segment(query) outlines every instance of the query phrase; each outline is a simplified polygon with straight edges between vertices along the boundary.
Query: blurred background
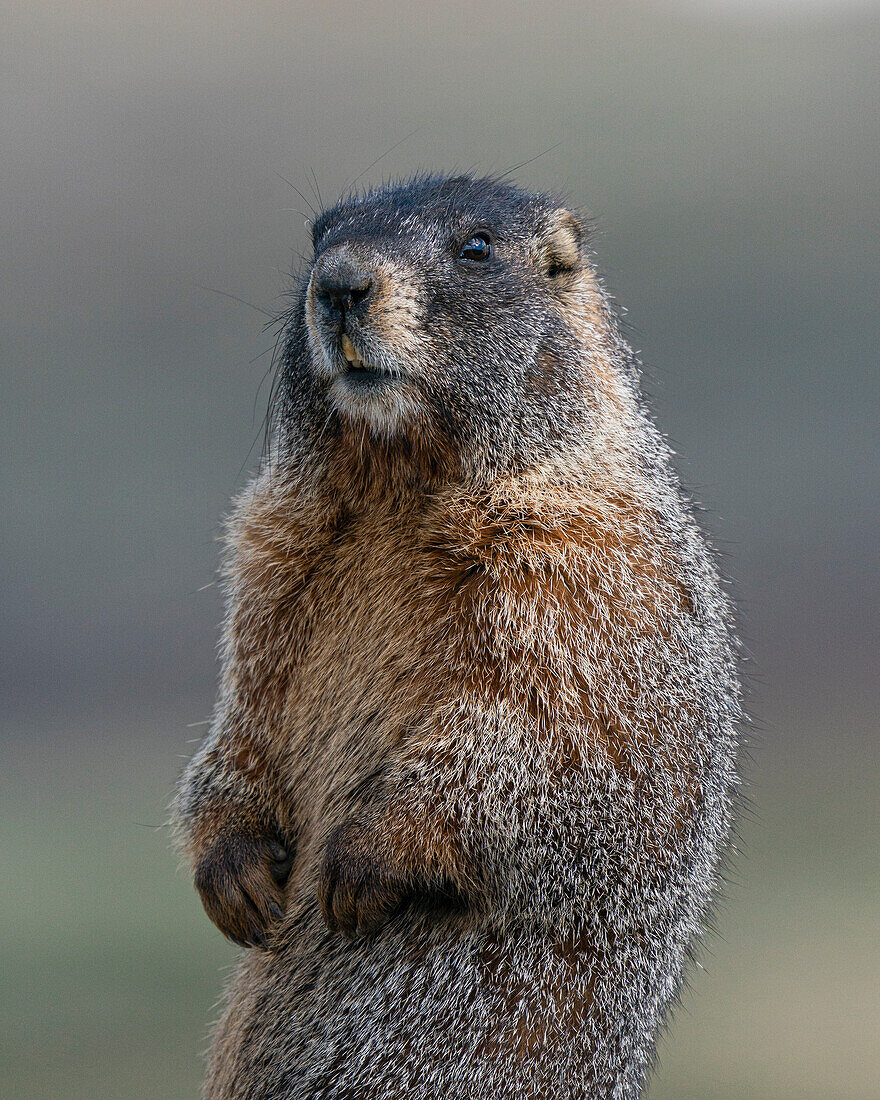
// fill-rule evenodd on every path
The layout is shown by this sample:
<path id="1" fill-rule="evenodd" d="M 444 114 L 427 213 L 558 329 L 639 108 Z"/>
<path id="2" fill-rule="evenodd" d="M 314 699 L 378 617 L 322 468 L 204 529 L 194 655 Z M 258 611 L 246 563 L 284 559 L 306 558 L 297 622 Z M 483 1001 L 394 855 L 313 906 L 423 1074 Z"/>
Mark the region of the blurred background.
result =
<path id="1" fill-rule="evenodd" d="M 562 188 L 596 221 L 595 251 L 646 363 L 646 388 L 712 533 L 741 609 L 750 696 L 749 814 L 717 923 L 662 1047 L 650 1100 L 880 1098 L 880 749 L 878 745 L 878 344 L 880 337 L 880 4 L 747 0 L 415 4 L 388 0 L 323 3 L 30 0 L 0 3 L 2 314 L 2 740 L 0 1059 L 4 1096 L 74 1100 L 196 1097 L 208 1023 L 235 952 L 211 926 L 170 848 L 165 812 L 180 766 L 203 734 L 214 696 L 219 518 L 258 458 L 273 336 L 264 330 L 306 248 L 305 203 L 329 202 L 354 176 L 363 185 L 423 168 L 506 171 L 529 188 Z"/>

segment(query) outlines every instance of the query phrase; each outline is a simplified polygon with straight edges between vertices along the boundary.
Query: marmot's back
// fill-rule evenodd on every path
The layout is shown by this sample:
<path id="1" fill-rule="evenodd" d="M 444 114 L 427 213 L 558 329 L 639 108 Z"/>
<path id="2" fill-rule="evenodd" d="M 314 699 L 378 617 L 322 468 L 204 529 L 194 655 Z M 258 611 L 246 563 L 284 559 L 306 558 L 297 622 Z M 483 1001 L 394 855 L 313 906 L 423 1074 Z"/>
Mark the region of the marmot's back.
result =
<path id="1" fill-rule="evenodd" d="M 213 730 L 186 773 L 178 803 L 181 829 L 207 911 L 225 933 L 253 948 L 243 959 L 213 1048 L 206 1096 L 276 1098 L 638 1096 L 662 1013 L 677 989 L 687 950 L 709 903 L 730 818 L 738 695 L 726 601 L 638 391 L 637 372 L 587 258 L 578 221 L 555 201 L 488 180 L 427 178 L 344 202 L 314 224 L 315 261 L 289 318 L 270 452 L 261 474 L 240 499 L 230 528 L 223 685 Z"/>

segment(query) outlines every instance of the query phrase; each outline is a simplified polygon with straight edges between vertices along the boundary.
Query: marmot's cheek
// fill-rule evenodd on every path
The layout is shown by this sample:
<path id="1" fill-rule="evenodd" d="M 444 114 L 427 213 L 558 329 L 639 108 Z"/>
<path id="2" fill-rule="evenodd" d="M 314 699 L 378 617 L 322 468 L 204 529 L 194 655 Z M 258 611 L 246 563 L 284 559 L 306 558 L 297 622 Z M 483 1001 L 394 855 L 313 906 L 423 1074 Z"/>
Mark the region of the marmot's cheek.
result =
<path id="1" fill-rule="evenodd" d="M 378 269 L 372 299 L 366 320 L 371 336 L 382 343 L 387 350 L 387 354 L 402 364 L 417 365 L 425 335 L 419 283 L 415 273 L 395 264 L 383 263 Z"/>

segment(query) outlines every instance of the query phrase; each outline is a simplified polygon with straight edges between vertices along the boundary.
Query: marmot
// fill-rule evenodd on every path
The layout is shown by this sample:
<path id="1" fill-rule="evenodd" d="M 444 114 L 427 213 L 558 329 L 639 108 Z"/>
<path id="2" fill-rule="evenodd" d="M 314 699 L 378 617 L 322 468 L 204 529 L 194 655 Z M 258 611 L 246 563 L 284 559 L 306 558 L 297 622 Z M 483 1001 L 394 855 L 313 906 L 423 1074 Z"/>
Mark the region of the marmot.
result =
<path id="1" fill-rule="evenodd" d="M 222 686 L 212 730 L 185 772 L 176 805 L 178 826 L 206 912 L 225 934 L 245 947 L 211 1051 L 204 1095 L 215 1100 L 563 1100 L 638 1097 L 650 1066 L 656 1036 L 713 895 L 734 801 L 740 695 L 730 609 L 712 560 L 639 390 L 639 363 L 626 344 L 593 265 L 581 221 L 554 198 L 489 178 L 429 176 L 348 197 L 313 222 L 314 254 L 285 323 L 270 442 L 260 471 L 238 499 L 228 531 Z"/>

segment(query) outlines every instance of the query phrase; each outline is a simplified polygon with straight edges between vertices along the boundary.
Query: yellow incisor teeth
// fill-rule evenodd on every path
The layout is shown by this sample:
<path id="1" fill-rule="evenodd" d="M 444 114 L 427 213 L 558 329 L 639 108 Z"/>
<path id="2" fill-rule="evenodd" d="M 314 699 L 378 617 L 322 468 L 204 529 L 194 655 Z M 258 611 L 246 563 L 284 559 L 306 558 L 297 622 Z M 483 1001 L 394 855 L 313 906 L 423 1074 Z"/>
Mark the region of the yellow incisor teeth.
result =
<path id="1" fill-rule="evenodd" d="M 344 334 L 341 339 L 341 345 L 344 356 L 349 363 L 358 366 L 362 365 L 361 357 L 360 357 L 348 335 Z"/>

